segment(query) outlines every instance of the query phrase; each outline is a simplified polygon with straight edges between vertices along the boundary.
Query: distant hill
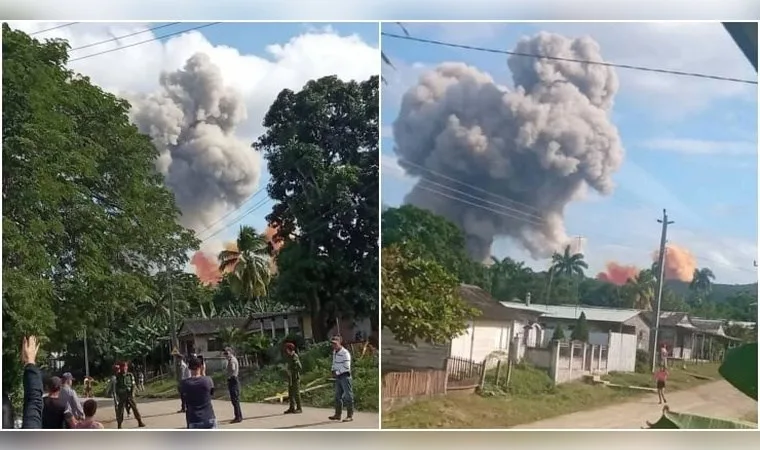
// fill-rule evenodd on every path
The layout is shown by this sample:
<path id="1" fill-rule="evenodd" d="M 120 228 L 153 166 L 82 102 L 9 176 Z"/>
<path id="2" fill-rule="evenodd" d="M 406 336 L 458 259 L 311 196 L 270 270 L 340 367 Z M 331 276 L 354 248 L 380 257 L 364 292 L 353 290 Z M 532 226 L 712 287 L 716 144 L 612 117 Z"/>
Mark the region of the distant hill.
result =
<path id="1" fill-rule="evenodd" d="M 716 302 L 723 302 L 729 297 L 741 292 L 747 291 L 757 293 L 758 285 L 756 282 L 751 284 L 738 284 L 734 285 L 728 284 L 713 284 L 710 299 Z M 667 280 L 665 286 L 675 293 L 687 298 L 690 293 L 689 288 L 689 283 L 675 280 Z"/>

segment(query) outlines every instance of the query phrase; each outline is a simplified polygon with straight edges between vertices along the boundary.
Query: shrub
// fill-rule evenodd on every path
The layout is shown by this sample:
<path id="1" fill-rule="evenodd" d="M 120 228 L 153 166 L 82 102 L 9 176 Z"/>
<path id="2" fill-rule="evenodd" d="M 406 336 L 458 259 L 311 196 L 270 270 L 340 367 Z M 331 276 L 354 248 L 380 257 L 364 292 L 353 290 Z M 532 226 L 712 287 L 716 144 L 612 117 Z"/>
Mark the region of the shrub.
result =
<path id="1" fill-rule="evenodd" d="M 647 373 L 651 371 L 651 367 L 649 366 L 650 362 L 649 352 L 645 350 L 641 349 L 637 349 L 636 353 L 635 364 L 635 371 L 638 373 Z"/>

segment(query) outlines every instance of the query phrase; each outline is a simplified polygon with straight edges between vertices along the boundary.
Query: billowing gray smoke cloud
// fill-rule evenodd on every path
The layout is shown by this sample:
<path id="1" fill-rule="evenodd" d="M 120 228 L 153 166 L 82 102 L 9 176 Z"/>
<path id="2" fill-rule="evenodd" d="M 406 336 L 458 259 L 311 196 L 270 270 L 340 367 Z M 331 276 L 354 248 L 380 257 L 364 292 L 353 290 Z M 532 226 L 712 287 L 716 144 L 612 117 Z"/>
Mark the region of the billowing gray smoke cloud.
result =
<path id="1" fill-rule="evenodd" d="M 248 118 L 243 97 L 225 85 L 221 71 L 206 54 L 198 53 L 191 57 L 182 69 L 175 72 L 161 74 L 159 92 L 130 99 L 133 106 L 131 113 L 134 122 L 142 132 L 149 135 L 160 152 L 157 168 L 164 176 L 168 187 L 174 192 L 179 207 L 183 213 L 181 221 L 184 226 L 200 231 L 213 224 L 221 214 L 242 204 L 254 191 L 258 183 L 260 159 L 248 143 L 235 136 L 236 127 Z"/>
<path id="2" fill-rule="evenodd" d="M 405 93 L 393 129 L 399 164 L 410 174 L 421 178 L 405 200 L 446 217 L 459 225 L 466 234 L 469 253 L 477 260 L 487 260 L 495 236 L 510 236 L 537 258 L 543 258 L 567 244 L 563 213 L 569 202 L 582 196 L 588 186 L 605 195 L 613 190 L 612 175 L 622 163 L 624 155 L 617 129 L 611 122 L 610 111 L 619 82 L 613 68 L 572 62 L 511 56 L 508 60 L 515 88 L 511 91 L 496 84 L 490 76 L 462 63 L 445 63 L 420 77 L 419 82 Z M 555 34 L 542 33 L 522 40 L 515 47 L 516 52 L 602 62 L 598 44 L 590 38 L 571 39 Z"/>

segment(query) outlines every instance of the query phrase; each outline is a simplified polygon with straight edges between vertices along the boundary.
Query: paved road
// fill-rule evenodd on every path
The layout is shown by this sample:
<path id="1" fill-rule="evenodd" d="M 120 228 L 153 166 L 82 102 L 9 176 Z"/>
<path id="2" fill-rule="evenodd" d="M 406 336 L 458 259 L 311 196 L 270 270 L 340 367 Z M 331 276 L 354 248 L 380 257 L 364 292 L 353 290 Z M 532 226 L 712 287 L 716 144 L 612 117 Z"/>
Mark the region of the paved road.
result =
<path id="1" fill-rule="evenodd" d="M 565 429 L 569 428 L 582 429 L 639 429 L 646 425 L 646 421 L 655 422 L 661 416 L 662 406 L 658 404 L 657 394 L 651 394 L 630 402 L 588 411 L 578 412 L 515 427 L 522 428 Z M 745 396 L 725 381 L 719 381 L 702 385 L 693 389 L 666 394 L 670 406 L 673 411 L 730 419 L 739 419 L 752 412 L 757 410 L 757 402 Z"/>
<path id="2" fill-rule="evenodd" d="M 330 421 L 328 417 L 334 412 L 328 409 L 312 408 L 304 408 L 304 413 L 297 415 L 282 415 L 283 411 L 287 409 L 287 405 L 274 404 L 246 403 L 241 404 L 244 418 L 243 422 L 235 424 L 228 423 L 233 418 L 232 405 L 227 401 L 220 401 L 214 400 L 213 404 L 216 415 L 222 429 L 318 429 L 322 428 L 337 429 L 378 429 L 379 417 L 377 413 L 355 413 L 353 422 L 346 423 Z M 151 400 L 138 398 L 138 408 L 146 424 L 146 428 L 177 429 L 182 429 L 186 428 L 184 414 L 177 413 L 179 406 L 179 400 Z M 98 399 L 99 406 L 97 416 L 106 428 L 116 428 L 115 415 L 112 401 L 108 399 Z M 137 428 L 137 421 L 133 418 L 124 421 L 124 429 Z"/>

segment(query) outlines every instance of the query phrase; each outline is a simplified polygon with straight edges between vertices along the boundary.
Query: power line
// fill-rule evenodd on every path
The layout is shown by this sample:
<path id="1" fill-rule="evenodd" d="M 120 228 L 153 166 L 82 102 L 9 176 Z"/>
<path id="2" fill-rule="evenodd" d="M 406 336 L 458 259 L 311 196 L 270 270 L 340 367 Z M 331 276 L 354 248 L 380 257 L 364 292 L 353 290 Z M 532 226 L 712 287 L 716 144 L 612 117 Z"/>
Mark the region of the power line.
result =
<path id="1" fill-rule="evenodd" d="M 122 46 L 112 49 L 106 50 L 88 55 L 72 59 L 68 62 L 74 62 L 101 55 L 129 48 L 174 36 L 209 27 L 220 23 L 222 22 L 213 22 L 179 31 L 167 34 L 131 44 Z"/>
<path id="2" fill-rule="evenodd" d="M 69 22 L 71 23 L 67 23 L 49 28 L 30 33 L 29 32 L 29 36 L 32 36 L 40 34 L 59 29 L 67 27 L 72 26 L 79 23 L 80 22 Z"/>
<path id="3" fill-rule="evenodd" d="M 417 184 L 420 188 L 443 197 L 497 214 L 524 222 L 533 225 L 541 225 L 530 218 L 531 213 L 517 209 L 511 213 L 494 209 L 485 205 L 475 203 L 446 192 L 442 192 L 432 187 Z M 750 273 L 756 273 L 755 271 L 747 267 L 736 266 L 701 255 L 689 252 L 699 260 L 712 262 L 731 271 L 744 271 Z M 608 234 L 604 234 L 596 233 L 595 236 L 608 238 L 613 242 L 605 245 L 610 245 L 638 252 L 651 253 L 641 248 L 617 243 L 619 238 Z M 509 199 L 463 182 L 451 177 L 445 177 L 453 182 L 462 184 L 492 196 L 499 197 L 509 200 Z M 464 194 L 474 199 L 483 202 L 489 203 L 506 209 L 506 206 L 491 202 L 485 199 L 485 197 L 480 197 L 470 194 Z M 443 187 L 455 192 L 462 192 L 449 187 Z M 513 215 L 515 211 L 526 216 L 519 216 Z M 420 180 L 430 183 L 430 180 L 423 179 Z M 428 170 L 423 167 L 418 166 L 422 169 Z M 519 202 L 512 201 L 518 204 Z"/>
<path id="4" fill-rule="evenodd" d="M 758 81 L 698 73 L 666 69 L 653 68 L 649 67 L 598 61 L 593 61 L 542 55 L 511 51 L 454 43 L 415 37 L 386 32 L 381 32 L 382 36 L 415 42 L 467 50 L 515 56 L 528 57 L 538 59 L 571 62 L 633 70 L 682 76 L 739 83 L 757 85 Z"/>
<path id="5" fill-rule="evenodd" d="M 399 158 L 397 162 L 412 166 L 418 169 L 425 171 L 443 179 L 453 182 L 476 191 L 502 199 L 512 204 L 525 209 L 534 211 L 540 214 L 541 212 L 539 209 L 533 206 L 486 190 L 474 185 L 462 181 L 433 170 L 403 158 Z M 522 214 L 530 214 L 537 218 L 541 219 L 541 216 L 537 214 L 533 214 L 523 211 Z"/>
<path id="6" fill-rule="evenodd" d="M 93 47 L 104 44 L 135 36 L 146 33 L 165 28 L 179 24 L 180 22 L 175 22 L 167 24 L 161 25 L 124 35 L 114 37 L 110 39 L 104 40 L 97 42 L 74 48 L 70 49 L 69 53 L 80 50 Z"/>
<path id="7" fill-rule="evenodd" d="M 260 193 L 264 191 L 265 187 L 261 187 L 255 192 L 251 195 L 242 203 L 238 207 L 233 209 L 225 214 L 206 228 L 195 234 L 200 235 L 212 229 L 226 218 L 233 214 L 241 209 L 244 204 L 250 201 L 256 197 Z M 227 226 L 223 227 L 227 229 Z"/>
<path id="8" fill-rule="evenodd" d="M 224 227 L 218 230 L 212 234 L 202 240 L 201 243 L 205 243 L 218 234 L 227 229 L 232 225 L 237 223 L 263 206 L 269 201 L 272 201 L 269 197 L 263 199 L 233 220 Z"/>

